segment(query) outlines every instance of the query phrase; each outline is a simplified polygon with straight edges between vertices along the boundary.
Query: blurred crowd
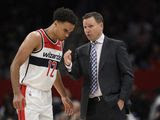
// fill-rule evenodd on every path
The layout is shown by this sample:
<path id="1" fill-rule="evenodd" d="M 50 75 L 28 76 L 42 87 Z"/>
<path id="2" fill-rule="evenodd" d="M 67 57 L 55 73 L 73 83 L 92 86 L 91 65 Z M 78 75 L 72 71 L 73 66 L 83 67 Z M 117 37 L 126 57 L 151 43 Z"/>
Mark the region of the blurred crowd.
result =
<path id="1" fill-rule="evenodd" d="M 74 52 L 75 48 L 87 42 L 88 42 L 83 34 L 83 30 L 81 22 L 81 18 L 86 12 L 93 11 L 101 12 L 104 17 L 104 33 L 109 37 L 111 37 L 125 41 L 128 48 L 129 56 L 135 70 L 140 69 L 149 69 L 153 67 L 156 63 L 160 63 L 160 6 L 160 0 L 106 0 L 100 0 L 102 1 L 94 0 L 76 0 L 78 1 L 51 0 L 45 1 L 47 0 L 34 0 L 18 1 L 6 0 L 0 2 L 3 6 L 1 11 L 0 22 L 1 27 L 0 32 L 0 79 L 10 79 L 9 70 L 10 65 L 17 51 L 19 46 L 22 42 L 27 34 L 32 31 L 42 28 L 46 28 L 52 22 L 52 18 L 53 12 L 56 8 L 64 6 L 73 9 L 79 18 L 79 22 L 75 30 L 69 38 L 65 41 L 64 50 L 65 51 L 69 48 Z M 133 120 L 136 118 L 135 120 L 147 120 L 150 116 L 150 120 L 157 120 L 160 115 L 160 106 L 157 101 L 160 101 L 159 96 L 159 92 L 155 92 L 154 96 L 149 96 L 148 93 L 139 92 L 135 84 L 133 88 L 132 100 L 133 102 L 133 107 L 131 107 L 132 114 L 129 118 Z M 54 97 L 53 105 L 58 112 L 54 111 L 55 115 L 55 120 L 78 120 L 79 116 L 79 110 L 80 104 L 78 100 L 73 101 L 75 107 L 74 109 L 75 113 L 71 118 L 67 118 L 65 113 L 61 112 L 63 108 L 59 99 Z M 3 106 L 0 106 L 0 115 L 2 120 L 16 120 L 15 111 L 12 106 L 12 97 L 4 97 L 4 102 Z M 66 74 L 62 67 L 62 75 Z M 157 118 L 153 118 L 152 116 L 156 116 Z M 9 118 L 4 118 L 7 116 Z"/>

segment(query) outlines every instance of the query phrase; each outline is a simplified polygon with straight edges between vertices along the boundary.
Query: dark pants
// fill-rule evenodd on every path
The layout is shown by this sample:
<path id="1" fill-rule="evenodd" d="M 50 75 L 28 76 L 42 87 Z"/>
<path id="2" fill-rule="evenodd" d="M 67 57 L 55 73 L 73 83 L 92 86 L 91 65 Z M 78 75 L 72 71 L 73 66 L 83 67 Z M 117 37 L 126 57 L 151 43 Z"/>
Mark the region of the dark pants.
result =
<path id="1" fill-rule="evenodd" d="M 119 108 L 117 104 L 112 105 L 108 104 L 107 103 L 102 97 L 100 101 L 98 100 L 100 99 L 94 98 L 93 99 L 89 99 L 87 113 L 86 120 L 126 120 L 126 116 L 124 108 L 121 111 Z"/>

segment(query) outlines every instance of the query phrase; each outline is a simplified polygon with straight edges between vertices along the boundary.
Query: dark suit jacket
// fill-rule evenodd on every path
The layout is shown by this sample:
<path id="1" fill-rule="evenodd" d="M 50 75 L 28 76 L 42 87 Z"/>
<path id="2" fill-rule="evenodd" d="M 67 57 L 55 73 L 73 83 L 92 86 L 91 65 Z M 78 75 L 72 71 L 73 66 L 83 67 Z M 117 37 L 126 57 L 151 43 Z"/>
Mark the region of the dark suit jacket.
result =
<path id="1" fill-rule="evenodd" d="M 129 96 L 131 92 L 133 79 L 133 74 L 131 65 L 129 61 L 127 51 L 124 42 L 117 40 L 111 39 L 105 36 L 104 42 L 102 46 L 101 57 L 100 55 L 99 74 L 98 78 L 100 86 L 100 87 L 103 97 L 107 103 L 108 102 L 111 105 L 115 104 L 118 100 L 119 99 L 123 99 L 126 103 L 128 100 Z M 81 96 L 81 119 L 85 118 L 87 111 L 88 100 L 89 96 L 90 84 L 90 80 L 89 76 L 90 70 L 89 61 L 90 57 L 90 43 L 86 43 L 88 44 L 83 45 L 76 49 L 75 54 L 75 58 L 73 63 L 72 70 L 70 73 L 75 79 L 77 79 L 82 76 L 84 79 Z"/>

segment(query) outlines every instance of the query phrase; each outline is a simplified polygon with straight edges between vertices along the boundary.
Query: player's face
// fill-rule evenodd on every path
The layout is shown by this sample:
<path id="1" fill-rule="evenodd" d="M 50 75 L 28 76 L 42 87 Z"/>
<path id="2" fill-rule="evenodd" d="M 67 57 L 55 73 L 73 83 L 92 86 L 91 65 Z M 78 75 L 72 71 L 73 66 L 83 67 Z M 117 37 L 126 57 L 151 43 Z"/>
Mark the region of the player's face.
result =
<path id="1" fill-rule="evenodd" d="M 56 31 L 58 39 L 62 41 L 66 39 L 68 36 L 69 38 L 70 33 L 74 30 L 75 27 L 76 26 L 68 22 L 57 22 L 57 31 Z"/>
<path id="2" fill-rule="evenodd" d="M 102 22 L 98 23 L 96 21 L 94 17 L 89 17 L 91 18 L 84 19 L 83 22 L 83 26 L 86 37 L 90 40 L 93 41 L 97 40 L 99 38 L 103 31 L 103 23 Z"/>

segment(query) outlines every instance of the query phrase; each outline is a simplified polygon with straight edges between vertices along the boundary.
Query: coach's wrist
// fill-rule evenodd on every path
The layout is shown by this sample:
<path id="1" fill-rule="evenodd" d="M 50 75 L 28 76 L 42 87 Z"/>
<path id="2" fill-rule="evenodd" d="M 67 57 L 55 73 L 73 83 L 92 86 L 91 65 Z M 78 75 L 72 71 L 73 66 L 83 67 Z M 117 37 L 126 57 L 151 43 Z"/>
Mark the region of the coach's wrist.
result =
<path id="1" fill-rule="evenodd" d="M 70 69 L 72 66 L 72 62 L 69 64 L 65 64 L 66 67 Z"/>
<path id="2" fill-rule="evenodd" d="M 72 63 L 68 64 L 64 64 L 67 66 L 70 66 L 71 64 Z"/>
<path id="3" fill-rule="evenodd" d="M 65 62 L 66 67 L 67 66 L 71 66 L 72 62 Z"/>

